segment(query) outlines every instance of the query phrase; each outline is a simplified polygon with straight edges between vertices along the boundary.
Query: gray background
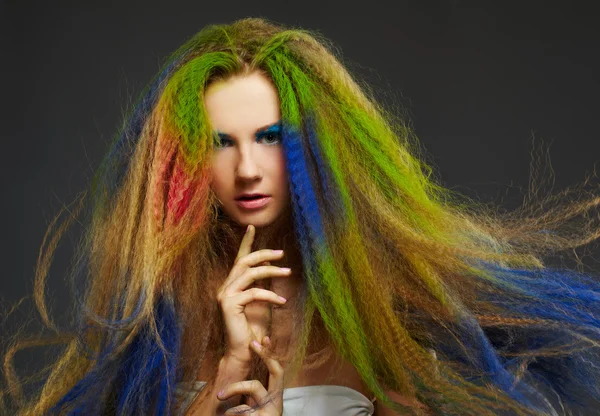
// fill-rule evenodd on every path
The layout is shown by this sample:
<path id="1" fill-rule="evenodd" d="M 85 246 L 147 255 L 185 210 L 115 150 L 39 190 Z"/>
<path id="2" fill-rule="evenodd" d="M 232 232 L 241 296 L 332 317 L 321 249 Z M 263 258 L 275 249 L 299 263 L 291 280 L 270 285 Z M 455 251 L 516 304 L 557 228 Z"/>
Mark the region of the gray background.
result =
<path id="1" fill-rule="evenodd" d="M 52 217 L 86 187 L 120 122 L 123 110 L 157 71 L 162 59 L 207 23 L 227 22 L 246 16 L 259 16 L 321 32 L 339 45 L 350 68 L 375 86 L 381 99 L 401 104 L 409 111 L 415 128 L 444 184 L 485 201 L 494 201 L 510 209 L 520 201 L 519 187 L 527 187 L 533 135 L 549 144 L 558 190 L 582 181 L 600 159 L 597 119 L 600 108 L 599 28 L 593 2 L 489 1 L 340 2 L 160 1 L 147 0 L 142 2 L 94 2 L 6 1 L 0 5 L 2 93 L 2 164 L 2 274 L 0 278 L 0 330 L 4 339 L 34 316 L 29 299 L 7 317 L 9 307 L 32 293 L 33 271 L 42 237 Z M 77 226 L 62 243 L 50 274 L 48 295 L 61 323 L 66 315 L 69 293 L 63 280 Z M 42 355 L 28 351 L 17 358 L 19 367 L 35 366 Z M 35 322 L 28 329 L 35 332 Z"/>

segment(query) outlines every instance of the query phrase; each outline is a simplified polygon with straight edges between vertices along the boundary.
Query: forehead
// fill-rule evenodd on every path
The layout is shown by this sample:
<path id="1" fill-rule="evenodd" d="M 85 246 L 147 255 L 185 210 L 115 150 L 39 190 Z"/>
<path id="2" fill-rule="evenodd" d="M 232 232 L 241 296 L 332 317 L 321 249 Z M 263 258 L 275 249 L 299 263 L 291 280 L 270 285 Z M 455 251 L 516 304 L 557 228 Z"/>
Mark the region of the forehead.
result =
<path id="1" fill-rule="evenodd" d="M 280 118 L 280 109 L 277 91 L 269 79 L 258 71 L 233 77 L 227 79 L 214 82 L 206 89 L 204 98 L 207 114 L 214 130 L 232 135 L 253 132 L 256 128 L 277 122 Z"/>

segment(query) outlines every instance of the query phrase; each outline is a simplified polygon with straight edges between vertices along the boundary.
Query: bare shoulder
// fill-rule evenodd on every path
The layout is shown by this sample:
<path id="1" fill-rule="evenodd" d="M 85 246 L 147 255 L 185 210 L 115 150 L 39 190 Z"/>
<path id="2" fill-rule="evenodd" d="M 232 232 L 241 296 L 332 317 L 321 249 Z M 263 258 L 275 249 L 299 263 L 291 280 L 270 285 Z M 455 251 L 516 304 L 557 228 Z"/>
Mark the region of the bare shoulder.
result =
<path id="1" fill-rule="evenodd" d="M 318 368 L 305 368 L 301 369 L 295 380 L 288 385 L 288 387 L 296 387 L 316 385 L 334 385 L 348 387 L 370 398 L 370 394 L 369 390 L 362 380 L 359 374 L 353 365 L 343 359 L 335 352 L 324 362 Z"/>

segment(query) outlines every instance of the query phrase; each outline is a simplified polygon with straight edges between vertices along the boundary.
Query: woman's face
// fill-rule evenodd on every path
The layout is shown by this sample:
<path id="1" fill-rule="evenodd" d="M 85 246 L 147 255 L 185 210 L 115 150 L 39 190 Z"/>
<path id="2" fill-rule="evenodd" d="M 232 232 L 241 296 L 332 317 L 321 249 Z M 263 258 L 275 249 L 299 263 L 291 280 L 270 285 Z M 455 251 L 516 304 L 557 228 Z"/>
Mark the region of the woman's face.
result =
<path id="1" fill-rule="evenodd" d="M 281 142 L 280 110 L 277 92 L 271 82 L 260 72 L 253 72 L 249 74 L 236 76 L 223 81 L 218 81 L 210 84 L 205 93 L 205 108 L 218 142 L 212 157 L 213 180 L 212 189 L 220 201 L 224 212 L 241 225 L 252 224 L 257 227 L 269 225 L 277 219 L 289 204 L 289 194 L 283 150 Z M 262 198 L 240 198 L 245 194 L 261 194 Z"/>

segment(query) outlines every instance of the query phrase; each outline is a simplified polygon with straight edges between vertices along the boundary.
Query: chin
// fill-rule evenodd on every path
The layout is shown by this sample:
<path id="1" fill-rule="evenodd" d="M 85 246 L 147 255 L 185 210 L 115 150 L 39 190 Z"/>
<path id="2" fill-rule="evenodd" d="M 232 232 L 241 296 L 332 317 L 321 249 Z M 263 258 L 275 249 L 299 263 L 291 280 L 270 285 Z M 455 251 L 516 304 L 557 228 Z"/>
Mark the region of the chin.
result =
<path id="1" fill-rule="evenodd" d="M 287 213 L 284 209 L 282 210 L 266 210 L 263 212 L 249 213 L 251 214 L 237 212 L 234 218 L 236 222 L 245 227 L 250 224 L 254 226 L 258 229 L 272 226 L 276 228 L 284 226 L 289 220 Z"/>
<path id="2" fill-rule="evenodd" d="M 275 222 L 276 218 L 266 217 L 258 218 L 251 218 L 251 216 L 245 216 L 243 217 L 239 217 L 235 220 L 242 226 L 246 226 L 251 224 L 257 228 L 262 228 L 271 225 Z"/>
<path id="3" fill-rule="evenodd" d="M 229 207 L 229 209 L 224 209 L 224 213 L 230 217 L 234 222 L 245 228 L 246 226 L 251 224 L 257 228 L 263 228 L 273 226 L 276 228 L 283 227 L 291 221 L 291 207 L 287 206 L 282 207 L 277 206 L 275 207 L 267 207 L 270 209 L 267 209 L 253 213 L 244 212 L 235 207 Z"/>

